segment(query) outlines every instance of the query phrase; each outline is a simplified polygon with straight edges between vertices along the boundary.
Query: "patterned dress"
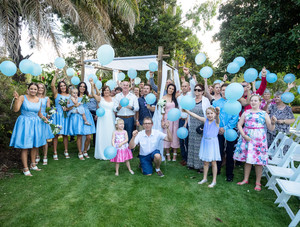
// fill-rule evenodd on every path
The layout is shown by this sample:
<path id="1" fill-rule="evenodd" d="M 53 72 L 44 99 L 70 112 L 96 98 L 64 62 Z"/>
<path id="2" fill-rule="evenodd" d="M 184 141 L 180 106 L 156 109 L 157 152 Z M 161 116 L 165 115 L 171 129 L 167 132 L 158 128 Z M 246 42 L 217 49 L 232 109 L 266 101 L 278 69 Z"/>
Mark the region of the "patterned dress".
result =
<path id="1" fill-rule="evenodd" d="M 120 147 L 119 146 L 120 143 L 124 142 L 126 138 L 126 133 L 127 133 L 124 129 L 122 132 L 116 131 L 114 132 L 115 136 L 115 140 L 114 142 L 117 148 L 117 153 L 116 157 L 110 160 L 112 162 L 118 162 L 116 163 L 124 162 L 133 158 L 132 151 L 129 149 L 128 144 L 128 143 L 125 144 Z"/>
<path id="2" fill-rule="evenodd" d="M 170 142 L 164 141 L 164 148 L 178 148 L 180 147 L 180 143 L 179 139 L 177 135 L 177 131 L 179 127 L 179 120 L 175 121 L 168 121 L 167 118 L 168 113 L 171 109 L 175 108 L 175 103 L 172 101 L 171 103 L 169 102 L 166 103 L 164 119 L 164 122 L 169 122 L 169 128 L 170 132 L 172 135 L 172 142 Z M 167 129 L 164 129 L 163 131 L 166 135 L 167 133 Z"/>
<path id="3" fill-rule="evenodd" d="M 202 136 L 196 132 L 196 128 L 200 125 L 204 126 L 202 122 L 192 117 L 190 117 L 189 126 L 189 138 L 188 151 L 187 166 L 195 169 L 199 169 L 203 168 L 203 162 L 199 158 L 200 147 Z M 204 117 L 204 113 L 202 107 L 202 101 L 198 102 L 200 103 L 196 103 L 196 106 L 190 111 L 202 117 Z"/>
<path id="4" fill-rule="evenodd" d="M 264 127 L 265 121 L 266 111 L 252 112 L 252 110 L 247 110 L 243 113 L 245 113 L 245 121 L 243 130 L 245 134 L 251 138 L 251 142 L 247 142 L 241 135 L 239 138 L 233 158 L 238 161 L 245 162 L 249 164 L 262 165 L 267 165 L 268 159 L 267 134 Z"/>

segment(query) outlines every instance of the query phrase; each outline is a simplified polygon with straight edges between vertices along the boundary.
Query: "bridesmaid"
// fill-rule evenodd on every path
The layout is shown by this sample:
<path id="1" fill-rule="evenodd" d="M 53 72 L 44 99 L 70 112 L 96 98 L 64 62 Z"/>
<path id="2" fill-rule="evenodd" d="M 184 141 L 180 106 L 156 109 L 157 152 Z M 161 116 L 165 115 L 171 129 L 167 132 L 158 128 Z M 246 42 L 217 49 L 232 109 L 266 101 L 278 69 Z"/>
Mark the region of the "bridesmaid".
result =
<path id="1" fill-rule="evenodd" d="M 89 110 L 87 104 L 81 104 L 84 107 L 86 119 L 91 125 L 84 124 L 84 121 L 81 114 L 77 113 L 72 113 L 70 117 L 69 128 L 69 134 L 73 136 L 77 135 L 77 140 L 78 156 L 80 160 L 84 160 L 84 157 L 89 158 L 87 151 L 88 148 L 90 144 L 92 134 L 96 133 L 95 126 L 92 115 Z M 78 103 L 70 106 L 68 106 L 70 110 L 75 107 L 77 107 L 80 103 L 84 95 L 89 96 L 87 89 L 87 86 L 85 82 L 80 82 L 78 85 Z M 82 155 L 82 136 L 85 135 L 86 137 L 84 145 L 84 150 Z"/>
<path id="2" fill-rule="evenodd" d="M 67 107 L 62 107 L 59 103 L 60 99 L 64 100 L 68 100 L 70 97 L 68 90 L 68 86 L 67 86 L 66 82 L 62 81 L 59 82 L 56 89 L 55 84 L 56 80 L 58 71 L 56 71 L 55 75 L 51 83 L 51 87 L 54 97 L 55 101 L 55 105 L 58 112 L 51 116 L 53 116 L 53 124 L 59 125 L 63 127 L 62 128 L 59 133 L 55 136 L 53 140 L 54 150 L 54 154 L 53 156 L 54 160 L 58 160 L 57 150 L 58 138 L 59 135 L 63 135 L 63 139 L 64 147 L 65 149 L 64 154 L 66 158 L 70 158 L 69 154 L 68 153 L 68 135 L 69 119 L 68 117 L 64 117 L 64 113 L 63 112 L 68 110 Z"/>
<path id="3" fill-rule="evenodd" d="M 164 133 L 167 133 L 166 124 L 167 120 L 169 124 L 169 129 L 172 135 L 173 135 L 173 139 L 172 142 L 170 142 L 164 141 L 164 147 L 166 156 L 168 161 L 171 161 L 170 154 L 170 148 L 173 148 L 173 157 L 172 161 L 176 161 L 177 154 L 177 150 L 180 146 L 179 138 L 177 136 L 177 130 L 179 126 L 179 120 L 175 121 L 169 121 L 167 119 L 168 112 L 172 109 L 174 108 L 178 108 L 178 103 L 176 97 L 176 88 L 174 84 L 169 84 L 167 87 L 167 93 L 162 99 L 166 100 L 165 114 L 164 115 L 161 122 L 162 128 L 164 129 Z"/>
<path id="4" fill-rule="evenodd" d="M 30 83 L 28 87 L 27 95 L 23 95 L 19 96 L 19 95 L 15 90 L 14 95 L 15 100 L 13 110 L 17 113 L 21 108 L 21 114 L 18 118 L 15 124 L 11 138 L 10 142 L 10 146 L 17 148 L 22 150 L 21 157 L 24 169 L 23 168 L 23 172 L 25 176 L 32 176 L 29 170 L 27 161 L 28 157 L 28 149 L 31 149 L 31 162 L 30 169 L 33 170 L 38 171 L 42 170 L 38 168 L 35 163 L 35 160 L 38 147 L 44 146 L 46 143 L 46 139 L 45 135 L 42 131 L 43 127 L 43 122 L 40 118 L 47 120 L 41 113 L 41 100 L 37 96 L 38 86 L 34 83 Z"/>
<path id="5" fill-rule="evenodd" d="M 46 96 L 46 88 L 44 84 L 40 83 L 38 83 L 38 88 L 37 97 L 40 98 L 40 99 L 42 103 L 41 112 L 44 117 L 47 117 L 46 108 L 49 107 L 50 107 L 50 101 L 49 97 Z M 46 140 L 55 138 L 54 137 L 54 135 L 53 135 L 50 127 L 48 124 L 44 123 L 43 126 L 44 126 L 43 131 L 43 133 L 46 133 Z M 46 143 L 43 147 L 43 155 L 44 153 L 43 161 L 43 165 L 47 165 L 48 161 L 47 157 L 48 149 L 48 144 L 46 141 Z M 37 150 L 36 163 L 37 163 L 40 161 L 39 150 Z"/>

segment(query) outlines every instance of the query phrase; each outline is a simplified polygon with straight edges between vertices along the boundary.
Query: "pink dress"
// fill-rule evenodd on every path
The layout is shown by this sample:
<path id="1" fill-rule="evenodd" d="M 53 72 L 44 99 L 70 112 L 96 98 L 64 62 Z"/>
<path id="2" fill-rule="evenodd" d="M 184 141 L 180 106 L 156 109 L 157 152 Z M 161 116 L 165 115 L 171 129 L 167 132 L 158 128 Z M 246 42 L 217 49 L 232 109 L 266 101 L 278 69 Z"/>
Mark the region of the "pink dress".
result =
<path id="1" fill-rule="evenodd" d="M 245 119 L 243 131 L 247 135 L 251 138 L 251 142 L 247 142 L 241 135 L 236 146 L 236 151 L 235 149 L 233 158 L 236 160 L 248 163 L 248 164 L 263 165 L 267 165 L 268 161 L 267 133 L 266 133 L 264 125 L 265 125 L 265 119 L 266 113 L 265 111 L 253 112 L 250 110 L 245 110 Z"/>
<path id="2" fill-rule="evenodd" d="M 179 120 L 175 121 L 169 121 L 167 119 L 167 115 L 170 110 L 176 107 L 174 102 L 168 103 L 170 102 L 167 102 L 165 108 L 164 122 L 168 121 L 169 122 L 169 129 L 172 135 L 173 140 L 170 142 L 164 141 L 164 148 L 171 148 L 169 147 L 175 148 L 179 148 L 180 146 L 179 138 L 177 136 L 177 132 L 179 125 Z M 166 135 L 167 133 L 167 129 L 164 129 L 163 131 Z"/>
<path id="3" fill-rule="evenodd" d="M 124 130 L 121 132 L 116 131 L 114 132 L 115 138 L 115 142 L 114 140 L 115 145 L 117 148 L 117 153 L 116 157 L 110 160 L 111 162 L 115 162 L 119 163 L 120 162 L 124 162 L 133 158 L 132 151 L 129 149 L 128 144 L 128 143 L 125 144 L 120 147 L 119 148 L 119 144 L 126 140 L 126 133 L 128 133 Z"/>

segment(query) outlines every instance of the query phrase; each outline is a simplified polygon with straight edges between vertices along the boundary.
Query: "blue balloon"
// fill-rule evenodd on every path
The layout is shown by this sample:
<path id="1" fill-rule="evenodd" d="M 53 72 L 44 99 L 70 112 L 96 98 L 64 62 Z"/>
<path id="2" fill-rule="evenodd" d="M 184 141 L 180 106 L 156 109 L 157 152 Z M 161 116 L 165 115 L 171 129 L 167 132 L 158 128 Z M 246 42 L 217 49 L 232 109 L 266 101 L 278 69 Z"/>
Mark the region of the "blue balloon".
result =
<path id="1" fill-rule="evenodd" d="M 146 76 L 147 80 L 151 79 L 150 78 L 150 71 L 147 71 Z"/>
<path id="2" fill-rule="evenodd" d="M 151 105 L 155 103 L 156 99 L 156 97 L 153 93 L 149 93 L 145 98 L 147 104 Z"/>
<path id="3" fill-rule="evenodd" d="M 273 83 L 277 81 L 277 75 L 274 73 L 269 73 L 271 74 L 267 74 L 266 79 L 268 83 Z"/>
<path id="4" fill-rule="evenodd" d="M 15 75 L 16 71 L 17 73 L 17 68 L 15 64 L 13 62 L 9 61 L 3 61 L 1 64 L 1 72 L 6 76 L 11 76 Z"/>
<path id="5" fill-rule="evenodd" d="M 77 85 L 81 82 L 80 81 L 79 77 L 75 76 L 74 75 L 71 79 L 71 83 L 74 85 Z"/>
<path id="6" fill-rule="evenodd" d="M 31 73 L 34 66 L 34 64 L 31 60 L 27 59 L 24 59 L 20 62 L 19 67 L 20 71 L 25 74 Z"/>
<path id="7" fill-rule="evenodd" d="M 238 115 L 242 109 L 242 107 L 239 101 L 232 100 L 228 100 L 224 105 L 224 107 L 223 107 L 225 112 L 229 115 Z"/>
<path id="8" fill-rule="evenodd" d="M 88 80 L 90 80 L 92 78 L 94 83 L 96 83 L 98 80 L 97 76 L 95 74 L 91 74 L 88 76 Z"/>
<path id="9" fill-rule="evenodd" d="M 181 99 L 179 104 L 182 109 L 191 110 L 195 107 L 196 103 L 194 98 L 190 96 L 186 95 L 187 96 L 183 96 Z"/>
<path id="10" fill-rule="evenodd" d="M 136 78 L 137 74 L 137 71 L 135 69 L 131 68 L 129 69 L 127 75 L 128 73 L 129 78 L 133 79 Z"/>
<path id="11" fill-rule="evenodd" d="M 208 78 L 211 77 L 213 73 L 213 69 L 211 67 L 207 66 L 203 67 L 200 71 L 200 75 L 204 78 Z"/>
<path id="12" fill-rule="evenodd" d="M 240 66 L 238 67 L 243 67 L 245 65 L 246 61 L 244 57 L 238 56 L 240 57 L 237 57 L 232 61 L 238 64 Z"/>
<path id="13" fill-rule="evenodd" d="M 118 76 L 117 77 L 119 81 L 123 81 L 125 78 L 125 74 L 122 72 L 118 73 Z"/>
<path id="14" fill-rule="evenodd" d="M 286 74 L 284 78 L 284 82 L 286 83 L 290 83 L 294 82 L 296 78 L 294 74 L 288 73 L 290 74 Z"/>
<path id="15" fill-rule="evenodd" d="M 298 86 L 298 90 L 297 88 L 299 95 L 300 93 L 300 86 Z"/>
<path id="16" fill-rule="evenodd" d="M 233 129 L 227 129 L 224 134 L 224 136 L 227 141 L 231 141 L 231 142 L 236 140 L 238 135 L 237 136 L 237 132 Z"/>
<path id="17" fill-rule="evenodd" d="M 201 53 L 197 54 L 195 58 L 195 62 L 197 65 L 201 65 L 202 64 L 206 61 L 206 57 L 204 53 Z"/>
<path id="18" fill-rule="evenodd" d="M 60 69 L 64 68 L 65 64 L 65 60 L 63 58 L 59 57 L 57 58 L 56 58 L 54 63 L 57 68 Z"/>
<path id="19" fill-rule="evenodd" d="M 117 154 L 117 150 L 116 148 L 112 146 L 107 146 L 109 147 L 106 147 L 104 151 L 104 155 L 106 159 L 111 159 L 115 158 Z"/>
<path id="20" fill-rule="evenodd" d="M 289 92 L 286 92 L 281 95 L 281 100 L 285 103 L 289 103 L 293 102 L 293 101 L 295 97 L 293 93 Z"/>
<path id="21" fill-rule="evenodd" d="M 256 80 L 258 76 L 258 72 L 257 70 L 253 68 L 250 68 L 246 70 L 244 74 L 244 78 L 246 82 L 250 83 Z"/>
<path id="22" fill-rule="evenodd" d="M 105 109 L 102 107 L 98 108 L 96 111 L 96 115 L 99 117 L 101 117 L 105 115 Z"/>
<path id="23" fill-rule="evenodd" d="M 158 64 L 155 62 L 151 62 L 149 65 L 149 70 L 153 72 L 157 71 L 158 69 Z"/>
<path id="24" fill-rule="evenodd" d="M 261 81 L 256 81 L 255 84 L 255 88 L 258 89 L 259 89 L 260 85 L 261 85 Z"/>
<path id="25" fill-rule="evenodd" d="M 188 131 L 187 128 L 183 127 L 179 127 L 181 128 L 178 128 L 177 132 L 177 136 L 181 139 L 185 139 L 188 135 Z"/>
<path id="26" fill-rule="evenodd" d="M 237 73 L 240 69 L 240 68 L 239 64 L 235 62 L 231 62 L 227 67 L 227 72 L 233 74 Z"/>
<path id="27" fill-rule="evenodd" d="M 120 104 L 122 107 L 126 107 L 129 103 L 129 99 L 125 97 L 120 100 Z"/>
<path id="28" fill-rule="evenodd" d="M 259 76 L 260 80 L 262 76 L 262 71 L 260 71 Z M 270 71 L 266 69 L 267 75 L 270 74 Z"/>
<path id="29" fill-rule="evenodd" d="M 35 64 L 34 62 L 34 67 L 33 67 L 31 72 L 29 73 L 34 76 L 38 76 L 42 73 L 42 69 L 40 65 L 39 64 Z"/>
<path id="30" fill-rule="evenodd" d="M 106 85 L 109 86 L 110 90 L 112 90 L 116 87 L 117 83 L 113 80 L 110 80 L 106 82 Z"/>
<path id="31" fill-rule="evenodd" d="M 179 120 L 179 119 L 181 116 L 181 111 L 177 108 L 173 108 L 168 112 L 167 116 L 167 120 L 171 121 L 175 121 Z"/>
<path id="32" fill-rule="evenodd" d="M 223 82 L 220 80 L 216 80 L 212 83 L 214 84 L 219 83 L 219 84 Z"/>
<path id="33" fill-rule="evenodd" d="M 141 78 L 137 77 L 134 79 L 134 84 L 137 85 L 141 83 Z"/>
<path id="34" fill-rule="evenodd" d="M 228 86 L 227 87 L 225 91 L 225 95 L 226 99 L 231 100 L 236 100 L 240 99 L 243 95 L 244 93 L 244 89 L 242 85 L 238 83 L 232 83 Z"/>
<path id="35" fill-rule="evenodd" d="M 106 65 L 112 62 L 115 56 L 115 52 L 113 48 L 109 45 L 107 44 L 103 44 L 105 45 L 100 46 L 97 51 L 97 56 L 98 60 L 101 65 Z"/>
<path id="36" fill-rule="evenodd" d="M 95 84 L 98 90 L 99 88 L 99 91 L 102 87 L 102 82 L 98 80 Z"/>
<path id="37" fill-rule="evenodd" d="M 66 74 L 69 76 L 73 76 L 75 74 L 75 70 L 73 68 L 69 68 L 66 70 Z"/>

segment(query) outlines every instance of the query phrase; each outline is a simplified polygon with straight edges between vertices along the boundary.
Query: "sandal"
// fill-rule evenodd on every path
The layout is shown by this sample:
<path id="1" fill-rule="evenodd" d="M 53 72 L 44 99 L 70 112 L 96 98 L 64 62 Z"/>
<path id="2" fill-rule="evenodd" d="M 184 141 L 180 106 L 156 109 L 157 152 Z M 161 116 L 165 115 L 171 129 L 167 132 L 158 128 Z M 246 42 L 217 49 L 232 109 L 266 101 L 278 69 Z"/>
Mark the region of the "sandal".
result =
<path id="1" fill-rule="evenodd" d="M 67 150 L 65 150 L 64 153 L 66 159 L 69 159 L 70 157 Z"/>
<path id="2" fill-rule="evenodd" d="M 248 183 L 248 181 L 244 181 L 244 180 L 241 182 L 236 183 L 239 185 L 249 184 Z"/>
<path id="3" fill-rule="evenodd" d="M 134 175 L 134 171 L 130 170 L 129 169 L 130 174 Z"/>
<path id="4" fill-rule="evenodd" d="M 35 160 L 37 164 L 40 160 L 40 156 L 38 154 L 36 157 L 36 160 Z"/>
<path id="5" fill-rule="evenodd" d="M 261 191 L 261 184 L 260 183 L 256 183 L 256 185 L 254 189 L 256 191 Z"/>
<path id="6" fill-rule="evenodd" d="M 48 160 L 49 159 L 45 158 L 43 160 L 43 165 L 47 165 Z"/>
<path id="7" fill-rule="evenodd" d="M 172 161 L 175 162 L 176 160 L 177 153 L 173 152 L 173 157 Z"/>
<path id="8" fill-rule="evenodd" d="M 167 158 L 167 161 L 171 161 L 170 157 L 170 153 L 168 153 L 166 154 Z"/>
<path id="9" fill-rule="evenodd" d="M 83 154 L 79 154 L 78 157 L 80 160 L 85 160 L 83 156 Z"/>
<path id="10" fill-rule="evenodd" d="M 217 183 L 210 183 L 212 184 L 208 185 L 209 188 L 213 188 L 216 184 Z"/>
<path id="11" fill-rule="evenodd" d="M 207 180 L 204 180 L 204 179 L 200 181 L 199 180 L 198 184 L 203 184 L 207 182 Z"/>
<path id="12" fill-rule="evenodd" d="M 53 158 L 54 160 L 58 160 L 58 157 L 57 152 L 54 152 Z"/>
<path id="13" fill-rule="evenodd" d="M 30 172 L 28 168 L 29 167 L 25 168 L 24 167 L 23 171 L 22 171 L 25 176 L 33 176 Z M 24 170 L 28 169 L 27 170 L 27 171 Z"/>
<path id="14" fill-rule="evenodd" d="M 40 171 L 42 170 L 40 169 L 35 165 L 34 167 L 33 164 L 31 164 L 30 167 L 31 170 Z"/>
<path id="15" fill-rule="evenodd" d="M 84 157 L 86 158 L 90 158 L 87 152 L 88 151 L 84 152 L 83 153 Z"/>

